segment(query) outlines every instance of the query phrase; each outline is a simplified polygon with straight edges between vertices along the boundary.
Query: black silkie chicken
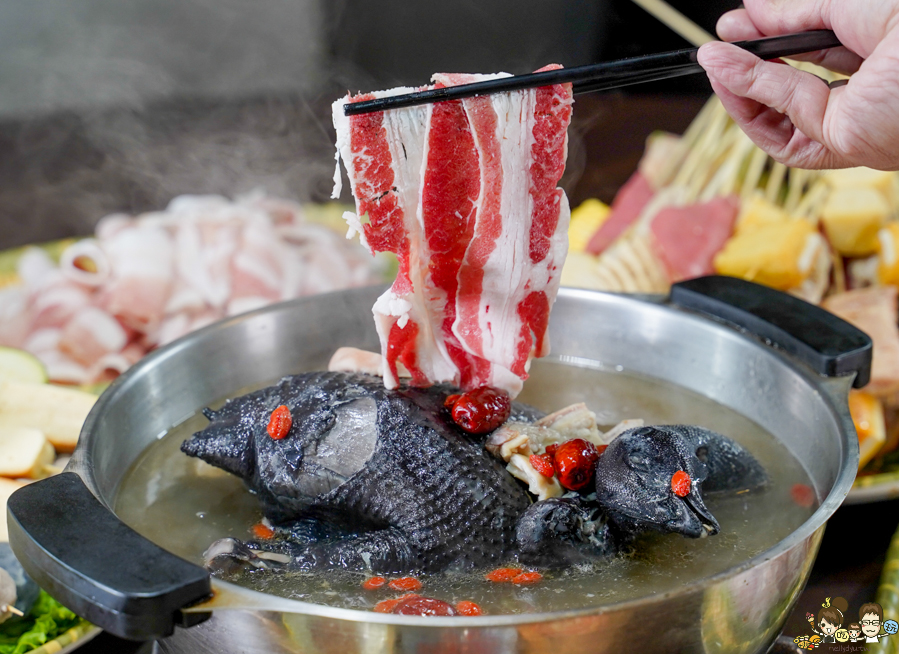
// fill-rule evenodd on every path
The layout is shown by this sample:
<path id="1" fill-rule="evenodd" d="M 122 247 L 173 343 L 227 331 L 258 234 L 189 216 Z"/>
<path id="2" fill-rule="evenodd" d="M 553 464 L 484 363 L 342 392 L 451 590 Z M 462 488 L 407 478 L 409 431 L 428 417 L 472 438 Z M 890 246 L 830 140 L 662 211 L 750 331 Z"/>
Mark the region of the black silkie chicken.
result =
<path id="1" fill-rule="evenodd" d="M 230 400 L 218 411 L 204 411 L 211 423 L 182 444 L 182 451 L 241 477 L 258 497 L 266 516 L 276 528 L 276 536 L 263 544 L 227 538 L 214 543 L 206 553 L 209 567 L 226 572 L 244 566 L 310 570 L 338 568 L 383 573 L 488 568 L 516 558 L 527 566 L 558 567 L 611 555 L 638 534 L 651 529 L 694 537 L 717 533 L 719 525 L 703 503 L 702 493 L 757 489 L 768 483 L 764 469 L 748 452 L 726 437 L 701 428 L 686 426 L 641 427 L 624 432 L 609 445 L 596 465 L 595 501 L 576 494 L 537 502 L 484 447 L 484 436 L 472 436 L 455 425 L 443 404 L 453 387 L 384 389 L 382 379 L 358 373 L 314 372 L 284 378 L 272 387 Z M 286 438 L 275 440 L 266 432 L 269 417 L 280 404 L 289 407 L 293 422 Z M 689 493 L 682 498 L 672 491 L 671 480 L 677 470 L 689 475 Z M 513 419 L 534 421 L 540 414 L 527 406 L 513 403 Z"/>

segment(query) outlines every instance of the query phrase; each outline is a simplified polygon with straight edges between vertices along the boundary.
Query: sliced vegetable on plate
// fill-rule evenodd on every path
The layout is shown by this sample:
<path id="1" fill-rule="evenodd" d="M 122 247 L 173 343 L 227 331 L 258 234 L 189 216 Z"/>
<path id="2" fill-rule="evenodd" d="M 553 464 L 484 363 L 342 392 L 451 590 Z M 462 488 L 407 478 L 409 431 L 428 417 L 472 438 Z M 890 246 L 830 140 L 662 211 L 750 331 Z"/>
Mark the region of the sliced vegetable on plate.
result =
<path id="1" fill-rule="evenodd" d="M 0 346 L 0 381 L 28 382 L 33 383 L 44 383 L 48 381 L 46 370 L 38 358 L 21 349 Z"/>
<path id="2" fill-rule="evenodd" d="M 75 448 L 82 425 L 97 397 L 83 391 L 46 384 L 7 381 L 0 383 L 0 428 L 33 428 L 41 431 L 58 452 L 72 452 Z"/>
<path id="3" fill-rule="evenodd" d="M 3 346 L 0 350 L 0 507 L 4 507 L 10 495 L 28 482 L 22 480 L 42 478 L 59 470 L 54 464 L 57 450 L 69 452 L 74 449 L 84 420 L 97 397 L 79 390 L 49 385 L 45 369 L 38 359 L 24 351 Z M 17 562 L 8 544 L 9 537 L 6 520 L 0 521 L 0 654 L 22 654 L 33 651 L 42 654 L 58 653 L 65 648 L 99 633 L 99 629 L 79 617 L 36 586 Z"/>
<path id="4" fill-rule="evenodd" d="M 0 625 L 0 654 L 22 654 L 33 651 L 37 654 L 49 654 L 59 652 L 63 647 L 83 638 L 88 635 L 99 633 L 99 629 L 82 619 L 58 602 L 42 590 L 39 596 L 29 612 L 19 620 Z"/>
<path id="5" fill-rule="evenodd" d="M 53 446 L 40 430 L 28 427 L 18 427 L 6 428 L 0 427 L 0 476 L 10 478 L 18 478 L 39 479 L 59 471 L 53 465 L 56 458 L 56 452 Z"/>

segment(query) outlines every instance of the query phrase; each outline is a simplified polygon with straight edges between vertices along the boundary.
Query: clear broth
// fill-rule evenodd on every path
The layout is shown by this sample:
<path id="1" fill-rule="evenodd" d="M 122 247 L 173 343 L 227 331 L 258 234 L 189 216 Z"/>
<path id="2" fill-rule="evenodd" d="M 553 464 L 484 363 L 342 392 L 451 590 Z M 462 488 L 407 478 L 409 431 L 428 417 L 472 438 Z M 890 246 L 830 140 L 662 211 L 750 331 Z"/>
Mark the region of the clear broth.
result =
<path id="1" fill-rule="evenodd" d="M 741 443 L 764 465 L 772 483 L 759 493 L 707 498 L 707 504 L 722 526 L 717 536 L 692 540 L 675 534 L 642 536 L 629 551 L 593 565 L 546 573 L 542 582 L 526 586 L 487 582 L 482 572 L 475 574 L 448 573 L 423 576 L 421 594 L 450 601 L 471 600 L 490 614 L 536 612 L 584 608 L 633 599 L 659 593 L 723 572 L 772 547 L 802 524 L 815 509 L 800 507 L 791 500 L 791 486 L 810 482 L 801 464 L 769 433 L 744 416 L 685 389 L 652 378 L 623 371 L 570 365 L 551 360 L 535 362 L 520 400 L 548 412 L 582 400 L 596 413 L 600 424 L 610 426 L 625 418 L 642 418 L 649 424 L 696 424 L 722 433 Z M 179 452 L 181 442 L 206 425 L 206 419 L 199 413 L 175 427 L 142 454 L 122 480 L 116 500 L 116 513 L 129 525 L 159 545 L 187 559 L 202 564 L 203 551 L 214 541 L 229 535 L 244 540 L 254 539 L 251 529 L 262 517 L 257 501 L 238 478 Z M 371 609 L 377 601 L 400 594 L 385 587 L 376 591 L 363 591 L 360 584 L 368 575 L 344 572 L 275 574 L 257 570 L 230 580 L 253 589 L 285 597 L 346 608 Z"/>

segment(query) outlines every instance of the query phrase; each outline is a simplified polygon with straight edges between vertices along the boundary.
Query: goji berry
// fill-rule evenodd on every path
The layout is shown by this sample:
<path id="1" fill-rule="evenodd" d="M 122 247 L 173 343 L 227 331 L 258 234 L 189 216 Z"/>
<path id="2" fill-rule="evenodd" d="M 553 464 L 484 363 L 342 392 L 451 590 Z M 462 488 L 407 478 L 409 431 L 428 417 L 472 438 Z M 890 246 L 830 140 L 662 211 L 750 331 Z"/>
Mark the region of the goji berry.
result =
<path id="1" fill-rule="evenodd" d="M 792 485 L 790 492 L 792 501 L 799 506 L 805 508 L 809 508 L 813 506 L 816 500 L 814 490 L 808 485 L 800 483 L 797 483 Z"/>
<path id="2" fill-rule="evenodd" d="M 554 457 L 559 445 L 554 443 L 549 445 L 545 448 L 545 453 L 549 455 L 550 457 Z"/>
<path id="3" fill-rule="evenodd" d="M 286 437 L 292 425 L 292 419 L 290 411 L 286 405 L 281 405 L 272 412 L 267 428 L 267 432 L 272 439 L 279 440 Z"/>
<path id="4" fill-rule="evenodd" d="M 498 568 L 485 575 L 485 579 L 492 582 L 503 583 L 512 581 L 513 578 L 522 573 L 522 570 L 518 568 Z"/>
<path id="5" fill-rule="evenodd" d="M 545 454 L 534 454 L 529 457 L 529 460 L 534 469 L 542 475 L 549 478 L 553 477 L 555 473 L 552 458 L 549 454 L 543 453 Z"/>
<path id="6" fill-rule="evenodd" d="M 456 609 L 459 614 L 465 616 L 478 616 L 483 614 L 482 610 L 475 602 L 464 600 L 458 602 L 456 605 Z"/>
<path id="7" fill-rule="evenodd" d="M 412 591 L 421 589 L 422 585 L 420 581 L 414 577 L 404 577 L 396 579 L 390 581 L 388 585 L 391 588 L 395 590 L 408 591 Z"/>
<path id="8" fill-rule="evenodd" d="M 385 585 L 387 581 L 384 577 L 376 576 L 366 579 L 362 584 L 362 588 L 366 590 L 374 590 L 379 588 Z"/>
<path id="9" fill-rule="evenodd" d="M 269 539 L 273 537 L 275 533 L 273 529 L 263 523 L 258 523 L 252 526 L 252 531 L 255 537 L 261 539 Z"/>
<path id="10" fill-rule="evenodd" d="M 373 608 L 373 612 L 386 613 L 391 613 L 394 607 L 399 603 L 400 599 L 387 599 L 378 602 Z"/>
<path id="11" fill-rule="evenodd" d="M 671 482 L 671 488 L 675 495 L 679 497 L 685 497 L 691 492 L 691 478 L 687 473 L 679 469 L 672 477 Z"/>
<path id="12" fill-rule="evenodd" d="M 485 386 L 463 393 L 454 403 L 452 409 L 452 417 L 455 423 L 468 433 L 477 434 L 484 434 L 494 430 L 504 423 L 511 414 L 511 397 L 504 391 Z"/>
<path id="13" fill-rule="evenodd" d="M 520 585 L 539 582 L 544 577 L 538 572 L 523 572 L 511 579 L 512 583 Z"/>

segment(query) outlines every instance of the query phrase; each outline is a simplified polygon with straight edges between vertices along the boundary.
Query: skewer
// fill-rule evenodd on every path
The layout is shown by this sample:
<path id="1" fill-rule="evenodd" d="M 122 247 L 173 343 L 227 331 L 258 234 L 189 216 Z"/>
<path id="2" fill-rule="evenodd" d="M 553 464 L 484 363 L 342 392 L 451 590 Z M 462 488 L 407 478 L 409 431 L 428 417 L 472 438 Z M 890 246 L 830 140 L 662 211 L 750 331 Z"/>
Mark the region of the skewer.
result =
<path id="1" fill-rule="evenodd" d="M 786 166 L 779 162 L 775 162 L 772 167 L 768 180 L 765 194 L 766 200 L 772 204 L 777 204 L 779 199 L 784 180 L 787 172 Z"/>
<path id="2" fill-rule="evenodd" d="M 721 163 L 712 179 L 700 193 L 698 198 L 699 202 L 706 202 L 718 196 L 728 195 L 739 190 L 739 174 L 747 160 L 752 156 L 755 145 L 741 130 L 737 129 L 732 150 Z"/>
<path id="3" fill-rule="evenodd" d="M 713 123 L 716 116 L 725 113 L 721 104 L 716 96 L 712 96 L 705 104 L 684 133 L 679 142 L 677 150 L 661 168 L 659 174 L 659 186 L 663 187 L 670 184 L 682 166 L 686 158 L 700 139 L 705 133 L 709 124 Z"/>
<path id="4" fill-rule="evenodd" d="M 662 0 L 633 0 L 633 2 L 642 8 L 692 44 L 698 46 L 716 40 L 713 36 L 678 11 Z"/>
<path id="5" fill-rule="evenodd" d="M 577 67 L 552 70 L 488 80 L 474 83 L 441 88 L 359 102 L 352 102 L 344 104 L 344 112 L 347 116 L 497 93 L 514 91 L 571 82 L 575 94 L 609 89 L 703 72 L 696 59 L 698 47 L 684 49 Z M 840 46 L 840 42 L 830 29 L 800 33 L 740 42 L 734 44 L 764 59 L 771 59 Z"/>
<path id="6" fill-rule="evenodd" d="M 828 185 L 822 179 L 818 179 L 801 199 L 795 211 L 795 215 L 803 217 L 812 221 L 812 218 L 817 225 L 818 219 L 818 211 L 821 205 L 826 198 L 829 191 Z"/>
<path id="7" fill-rule="evenodd" d="M 689 201 L 699 201 L 702 195 L 703 190 L 710 185 L 714 186 L 720 184 L 725 178 L 728 173 L 727 164 L 734 152 L 735 145 L 742 132 L 733 125 L 728 125 L 728 129 L 724 133 L 714 144 L 714 148 L 706 152 L 705 165 L 693 174 L 687 184 L 689 191 Z"/>
<path id="8" fill-rule="evenodd" d="M 790 213 L 797 208 L 802 196 L 806 183 L 810 177 L 810 171 L 796 168 L 789 168 L 788 192 L 787 197 L 784 203 L 784 210 Z"/>
<path id="9" fill-rule="evenodd" d="M 686 185 L 701 166 L 709 160 L 711 153 L 719 142 L 725 131 L 729 121 L 729 117 L 721 106 L 721 110 L 713 114 L 706 129 L 691 148 L 674 177 L 671 185 Z"/>
<path id="10" fill-rule="evenodd" d="M 763 150 L 756 148 L 753 152 L 742 187 L 741 196 L 741 201 L 748 201 L 758 190 L 758 185 L 768 160 L 768 155 Z"/>

